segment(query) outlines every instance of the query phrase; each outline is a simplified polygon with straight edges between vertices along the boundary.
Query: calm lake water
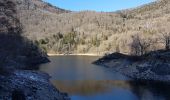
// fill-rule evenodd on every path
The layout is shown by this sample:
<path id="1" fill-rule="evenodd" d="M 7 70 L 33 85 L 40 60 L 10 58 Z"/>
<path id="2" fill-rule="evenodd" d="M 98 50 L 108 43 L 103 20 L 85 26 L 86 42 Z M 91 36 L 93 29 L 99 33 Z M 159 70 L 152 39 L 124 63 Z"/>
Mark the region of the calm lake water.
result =
<path id="1" fill-rule="evenodd" d="M 134 81 L 125 76 L 101 66 L 97 66 L 92 64 L 91 63 L 99 58 L 99 57 L 77 56 L 57 56 L 55 57 L 50 57 L 51 62 L 40 66 L 40 70 L 45 72 L 49 74 L 52 78 L 51 77 L 51 81 L 55 87 L 56 86 L 60 91 L 68 93 L 71 98 L 71 100 L 170 100 L 170 85 L 157 82 L 151 83 L 150 81 L 149 83 L 139 82 Z"/>

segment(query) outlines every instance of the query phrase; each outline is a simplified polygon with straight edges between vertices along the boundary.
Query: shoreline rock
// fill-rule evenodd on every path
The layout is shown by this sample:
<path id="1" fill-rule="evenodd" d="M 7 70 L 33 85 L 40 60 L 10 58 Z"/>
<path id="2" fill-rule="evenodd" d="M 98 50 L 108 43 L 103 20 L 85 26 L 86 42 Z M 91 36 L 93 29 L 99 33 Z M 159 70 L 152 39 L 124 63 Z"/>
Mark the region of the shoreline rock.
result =
<path id="1" fill-rule="evenodd" d="M 41 72 L 37 71 L 21 70 L 16 70 L 7 75 L 0 75 L 0 94 L 0 100 L 14 100 L 14 97 L 12 96 L 15 92 L 20 91 L 25 99 L 26 100 L 69 100 L 71 99 L 67 96 L 69 95 L 64 95 L 67 93 L 62 93 L 53 86 L 49 81 L 50 76 L 48 74 Z"/>
<path id="2" fill-rule="evenodd" d="M 107 55 L 102 58 L 101 58 L 93 63 L 94 64 L 102 66 L 104 66 L 111 69 L 112 70 L 119 72 L 124 75 L 136 80 L 150 80 L 155 81 L 170 82 L 170 61 L 169 63 L 170 55 L 170 51 L 160 50 L 156 51 L 153 51 L 145 55 L 139 56 L 131 56 L 118 53 L 114 53 L 109 55 Z"/>
<path id="3" fill-rule="evenodd" d="M 0 100 L 68 100 L 69 98 L 58 91 L 49 81 L 49 77 L 48 75 L 41 72 L 36 71 L 32 71 L 38 69 L 38 65 L 44 63 L 49 62 L 48 57 L 47 59 L 47 54 L 42 50 L 32 41 L 26 38 L 23 34 L 23 30 L 24 28 L 21 22 L 20 17 L 20 13 L 18 7 L 18 0 L 0 0 L 0 9 L 1 7 L 0 14 L 1 12 L 0 19 L 0 25 L 1 23 L 0 32 L 0 43 L 1 41 L 0 48 Z M 25 0 L 26 3 L 27 0 Z"/>

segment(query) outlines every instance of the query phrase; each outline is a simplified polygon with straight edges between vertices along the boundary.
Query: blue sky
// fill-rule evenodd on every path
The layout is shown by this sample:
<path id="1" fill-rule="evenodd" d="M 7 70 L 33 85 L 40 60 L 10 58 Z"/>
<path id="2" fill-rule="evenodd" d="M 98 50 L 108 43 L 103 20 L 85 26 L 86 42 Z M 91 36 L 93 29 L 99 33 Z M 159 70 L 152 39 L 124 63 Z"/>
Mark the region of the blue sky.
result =
<path id="1" fill-rule="evenodd" d="M 88 10 L 99 11 L 104 11 L 106 12 L 119 10 L 124 9 L 136 7 L 153 1 L 155 0 L 42 0 L 48 2 L 58 7 L 69 10 L 76 11 Z"/>

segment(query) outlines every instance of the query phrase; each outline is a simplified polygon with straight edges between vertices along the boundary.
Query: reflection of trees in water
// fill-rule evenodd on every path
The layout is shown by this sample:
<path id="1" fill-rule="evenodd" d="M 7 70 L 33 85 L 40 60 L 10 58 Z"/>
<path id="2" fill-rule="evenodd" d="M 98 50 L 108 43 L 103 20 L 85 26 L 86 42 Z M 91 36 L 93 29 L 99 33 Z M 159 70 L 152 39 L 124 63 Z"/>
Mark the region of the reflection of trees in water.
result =
<path id="1" fill-rule="evenodd" d="M 117 80 L 119 81 L 105 80 L 87 80 L 83 81 L 52 81 L 53 84 L 60 90 L 66 92 L 70 94 L 74 94 L 87 95 L 91 95 L 99 93 L 103 93 L 112 91 L 114 87 L 115 88 L 120 87 L 125 89 L 129 89 L 130 87 L 128 83 L 128 81 L 121 81 Z"/>
<path id="2" fill-rule="evenodd" d="M 98 93 L 101 93 L 103 91 L 105 92 L 109 90 L 105 87 L 107 86 L 104 86 L 102 82 L 90 81 L 52 81 L 52 82 L 54 85 L 55 86 L 60 90 L 66 92 L 70 94 L 75 94 L 86 95 L 90 95 Z"/>
<path id="3" fill-rule="evenodd" d="M 162 97 L 166 99 L 164 100 L 168 100 L 170 97 L 170 85 L 168 84 L 163 83 L 159 82 L 146 82 L 132 81 L 110 80 L 87 80 L 83 81 L 52 81 L 52 82 L 56 87 L 62 91 L 69 93 L 71 95 L 77 94 L 80 95 L 94 95 L 100 93 L 100 94 L 103 93 L 110 92 L 114 90 L 114 88 L 119 88 L 131 91 L 132 92 L 140 99 L 138 100 L 159 100 L 161 99 L 157 97 Z"/>
<path id="4" fill-rule="evenodd" d="M 132 91 L 132 92 L 138 96 L 139 100 L 169 100 L 170 98 L 170 83 L 166 83 L 153 81 L 129 81 L 130 87 Z"/>

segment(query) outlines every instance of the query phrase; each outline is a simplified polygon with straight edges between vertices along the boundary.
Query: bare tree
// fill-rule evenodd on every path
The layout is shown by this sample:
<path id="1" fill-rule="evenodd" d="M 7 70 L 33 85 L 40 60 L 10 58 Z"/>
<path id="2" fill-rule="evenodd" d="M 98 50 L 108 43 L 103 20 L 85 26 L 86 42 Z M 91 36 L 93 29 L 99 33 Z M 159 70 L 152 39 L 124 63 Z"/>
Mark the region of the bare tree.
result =
<path id="1" fill-rule="evenodd" d="M 158 38 L 156 38 L 160 41 L 158 42 L 164 45 L 164 49 L 167 50 L 169 50 L 170 48 L 170 31 L 169 26 L 170 28 L 170 23 L 166 22 L 168 23 L 164 23 L 158 26 L 157 28 Z"/>
<path id="2" fill-rule="evenodd" d="M 162 32 L 161 35 L 161 39 L 164 45 L 165 45 L 165 49 L 168 50 L 170 49 L 170 32 Z"/>
<path id="3" fill-rule="evenodd" d="M 148 48 L 151 46 L 152 42 L 152 41 L 149 37 L 148 39 L 142 38 L 138 35 L 140 34 L 135 34 L 137 35 L 133 35 L 132 38 L 132 43 L 130 44 L 131 50 L 131 54 L 134 55 L 139 55 L 137 56 L 143 55 L 148 52 Z"/>

